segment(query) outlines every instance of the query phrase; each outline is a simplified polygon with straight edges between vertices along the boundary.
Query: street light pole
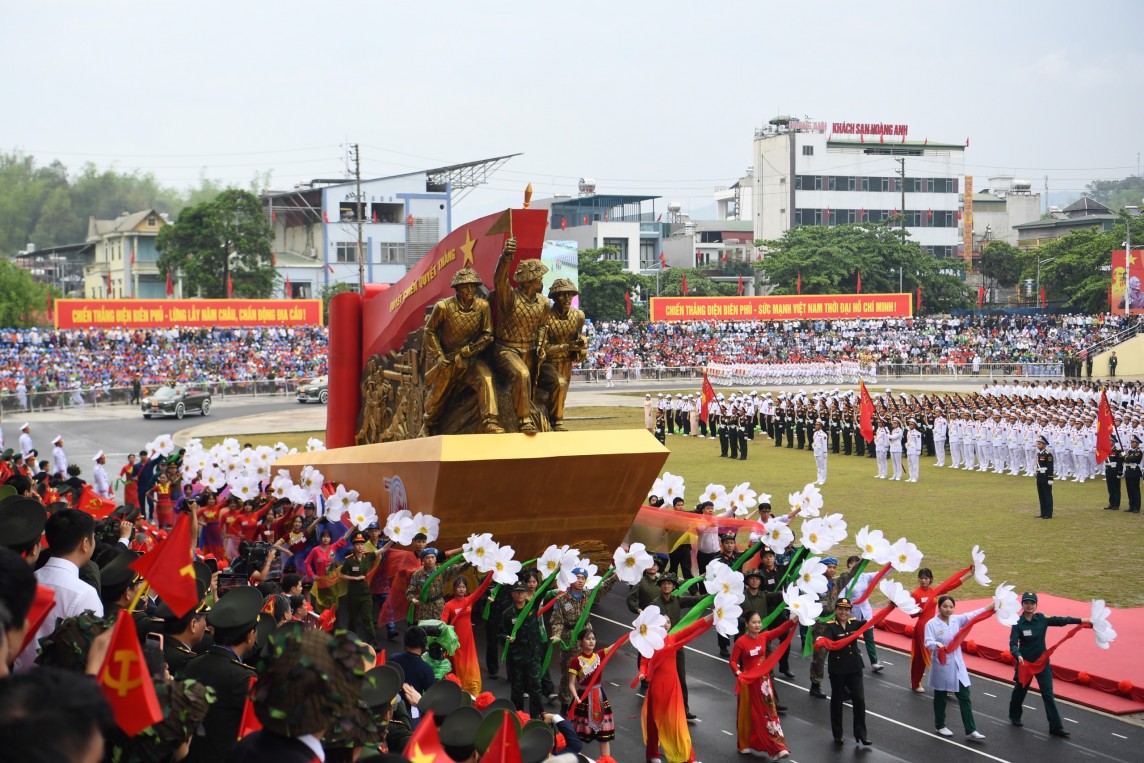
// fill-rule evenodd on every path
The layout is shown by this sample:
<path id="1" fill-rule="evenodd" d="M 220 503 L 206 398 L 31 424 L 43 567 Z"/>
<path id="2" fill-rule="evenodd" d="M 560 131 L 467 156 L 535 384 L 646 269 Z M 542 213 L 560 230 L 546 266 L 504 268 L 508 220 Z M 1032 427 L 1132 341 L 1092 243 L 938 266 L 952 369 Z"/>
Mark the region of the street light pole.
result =
<path id="1" fill-rule="evenodd" d="M 1052 258 L 1038 259 L 1037 264 L 1037 276 L 1036 291 L 1034 298 L 1038 303 L 1040 302 L 1041 286 L 1041 266 L 1055 261 L 1058 258 L 1054 257 Z"/>

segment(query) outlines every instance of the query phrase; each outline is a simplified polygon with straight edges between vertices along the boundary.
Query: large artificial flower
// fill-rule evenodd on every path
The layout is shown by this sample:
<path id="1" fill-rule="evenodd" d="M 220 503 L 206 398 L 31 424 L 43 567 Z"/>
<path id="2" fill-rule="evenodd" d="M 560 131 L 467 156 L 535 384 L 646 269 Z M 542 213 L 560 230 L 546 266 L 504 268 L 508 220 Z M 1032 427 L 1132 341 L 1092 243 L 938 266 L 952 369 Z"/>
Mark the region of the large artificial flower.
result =
<path id="1" fill-rule="evenodd" d="M 733 504 L 732 497 L 728 494 L 724 494 L 714 501 L 713 509 L 716 516 L 724 517 L 731 516 L 736 512 Z"/>
<path id="2" fill-rule="evenodd" d="M 739 618 L 743 611 L 741 607 L 742 598 L 737 598 L 728 594 L 717 594 L 714 601 L 714 626 L 718 633 L 726 637 L 733 639 L 738 636 L 739 628 Z"/>
<path id="3" fill-rule="evenodd" d="M 722 564 L 712 570 L 714 562 L 708 566 L 707 575 L 704 581 L 704 585 L 708 593 L 711 594 L 737 597 L 739 601 L 743 601 L 744 577 L 742 573 Z"/>
<path id="4" fill-rule="evenodd" d="M 412 515 L 412 520 L 415 534 L 421 533 L 426 535 L 426 542 L 431 543 L 436 540 L 439 535 L 440 520 L 432 515 L 419 512 Z"/>
<path id="5" fill-rule="evenodd" d="M 735 516 L 744 516 L 754 509 L 757 505 L 757 495 L 756 491 L 752 490 L 748 481 L 735 486 L 729 491 Z"/>
<path id="6" fill-rule="evenodd" d="M 518 575 L 523 565 L 514 559 L 514 549 L 508 545 L 498 547 L 492 555 L 491 565 L 493 572 L 493 582 L 502 585 L 511 585 L 517 581 Z"/>
<path id="7" fill-rule="evenodd" d="M 175 451 L 176 447 L 171 434 L 162 434 L 153 441 L 153 450 L 162 457 L 166 457 Z"/>
<path id="8" fill-rule="evenodd" d="M 317 469 L 310 465 L 305 465 L 301 471 L 297 484 L 312 493 L 319 491 L 325 480 L 323 475 Z"/>
<path id="9" fill-rule="evenodd" d="M 891 545 L 884 537 L 880 530 L 871 530 L 867 524 L 858 532 L 855 539 L 862 558 L 873 561 L 879 564 L 885 564 L 889 562 Z"/>
<path id="10" fill-rule="evenodd" d="M 703 493 L 699 497 L 699 502 L 707 502 L 705 501 L 715 502 L 727 495 L 727 490 L 724 485 L 711 483 L 706 486 Z"/>
<path id="11" fill-rule="evenodd" d="M 656 478 L 648 492 L 648 497 L 655 496 L 662 498 L 664 483 L 662 478 Z"/>
<path id="12" fill-rule="evenodd" d="M 537 561 L 537 568 L 542 578 L 547 578 L 557 573 L 565 566 L 566 562 L 574 565 L 579 556 L 579 551 L 566 545 L 562 546 L 550 545 Z"/>
<path id="13" fill-rule="evenodd" d="M 376 511 L 372 504 L 367 501 L 359 501 L 352 504 L 347 511 L 353 523 L 359 530 L 363 530 L 371 524 L 377 522 L 378 518 Z"/>
<path id="14" fill-rule="evenodd" d="M 630 585 L 637 585 L 647 569 L 653 566 L 654 561 L 652 556 L 647 552 L 644 543 L 634 543 L 626 550 L 621 546 L 615 551 L 613 558 L 616 575 L 619 580 Z"/>
<path id="15" fill-rule="evenodd" d="M 411 513 L 407 510 L 401 510 L 392 514 L 388 517 L 383 531 L 386 537 L 400 545 L 410 545 L 415 531 Z"/>
<path id="16" fill-rule="evenodd" d="M 819 557 L 811 556 L 802 563 L 795 581 L 798 588 L 804 592 L 817 596 L 825 593 L 828 587 L 828 582 L 825 574 L 827 567 Z"/>
<path id="17" fill-rule="evenodd" d="M 783 590 L 783 598 L 790 614 L 797 618 L 800 625 L 806 627 L 812 627 L 822 612 L 823 606 L 813 594 L 800 592 L 799 588 L 792 583 Z"/>
<path id="18" fill-rule="evenodd" d="M 823 524 L 832 535 L 835 543 L 839 543 L 847 537 L 848 531 L 848 525 L 841 513 L 833 513 L 822 516 L 822 520 Z"/>
<path id="19" fill-rule="evenodd" d="M 308 438 L 306 446 L 306 452 L 312 452 L 323 451 L 326 449 L 323 442 L 316 438 Z"/>
<path id="20" fill-rule="evenodd" d="M 835 545 L 836 541 L 834 535 L 825 524 L 822 518 L 811 518 L 803 521 L 801 542 L 803 546 L 807 548 L 815 555 L 825 555 L 828 550 Z"/>
<path id="21" fill-rule="evenodd" d="M 986 573 L 988 569 L 985 564 L 985 552 L 976 545 L 972 548 L 973 572 L 976 582 L 980 585 L 986 587 L 991 586 L 991 580 Z"/>
<path id="22" fill-rule="evenodd" d="M 995 618 L 1004 626 L 1011 627 L 1017 623 L 1022 613 L 1022 608 L 1018 596 L 1014 590 L 1014 586 L 1003 583 L 997 587 L 993 597 Z"/>
<path id="23" fill-rule="evenodd" d="M 1104 600 L 1097 599 L 1092 601 L 1090 618 L 1097 646 L 1102 649 L 1108 649 L 1110 644 L 1116 638 L 1117 634 L 1110 624 L 1108 619 L 1112 611 L 1106 606 Z"/>
<path id="24" fill-rule="evenodd" d="M 916 546 L 905 538 L 901 538 L 892 544 L 889 562 L 897 572 L 915 572 L 920 566 L 923 556 Z"/>
<path id="25" fill-rule="evenodd" d="M 632 623 L 633 629 L 630 638 L 630 642 L 644 658 L 650 659 L 657 650 L 663 647 L 667 633 L 668 621 L 666 616 L 662 614 L 658 606 L 650 605 L 642 610 Z"/>
<path id="26" fill-rule="evenodd" d="M 766 546 L 775 552 L 776 555 L 784 553 L 787 548 L 794 540 L 794 534 L 787 524 L 776 518 L 773 518 L 765 523 L 762 539 Z"/>
<path id="27" fill-rule="evenodd" d="M 486 573 L 491 569 L 491 555 L 499 546 L 493 541 L 491 533 L 471 534 L 466 542 L 462 546 L 462 554 L 465 561 L 475 567 L 479 572 Z"/>
<path id="28" fill-rule="evenodd" d="M 326 499 L 327 509 L 327 516 L 335 515 L 340 516 L 338 509 L 342 512 L 349 511 L 351 506 L 359 500 L 359 492 L 352 490 L 347 490 L 344 485 L 338 485 L 335 491 Z"/>
<path id="29" fill-rule="evenodd" d="M 669 472 L 665 472 L 662 477 L 663 483 L 662 487 L 663 493 L 660 497 L 664 499 L 666 505 L 671 506 L 675 498 L 684 498 L 685 489 L 684 478 L 678 475 L 674 475 Z"/>
<path id="30" fill-rule="evenodd" d="M 879 589 L 886 598 L 896 607 L 906 614 L 911 615 L 920 611 L 920 607 L 907 589 L 895 580 L 885 579 L 879 585 Z"/>
<path id="31" fill-rule="evenodd" d="M 766 493 L 759 493 L 756 498 L 758 504 L 770 504 L 773 495 Z"/>

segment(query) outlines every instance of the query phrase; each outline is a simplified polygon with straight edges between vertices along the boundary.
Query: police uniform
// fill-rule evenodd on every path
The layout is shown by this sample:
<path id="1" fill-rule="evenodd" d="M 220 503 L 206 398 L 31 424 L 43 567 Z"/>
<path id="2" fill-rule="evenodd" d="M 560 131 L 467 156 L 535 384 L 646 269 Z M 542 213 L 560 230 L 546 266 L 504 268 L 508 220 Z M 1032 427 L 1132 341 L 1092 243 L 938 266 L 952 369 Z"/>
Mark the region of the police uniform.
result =
<path id="1" fill-rule="evenodd" d="M 209 709 L 198 734 L 192 740 L 189 759 L 192 763 L 214 763 L 225 759 L 236 743 L 251 679 L 257 675 L 255 669 L 243 662 L 232 648 L 213 644 L 207 652 L 195 658 L 186 666 L 185 676 L 213 688 L 217 700 Z M 215 628 L 217 634 L 239 634 L 253 630 L 256 626 L 263 603 L 263 595 L 255 588 L 247 586 L 230 590 L 207 615 L 207 622 Z"/>
<path id="2" fill-rule="evenodd" d="M 1040 510 L 1039 518 L 1053 518 L 1053 499 L 1052 490 L 1054 471 L 1054 458 L 1052 452 L 1047 449 L 1048 439 L 1042 434 L 1037 440 L 1047 446 L 1038 452 L 1036 460 L 1036 484 Z"/>
<path id="3" fill-rule="evenodd" d="M 844 740 L 842 723 L 843 705 L 847 696 L 853 707 L 853 729 L 855 740 L 868 745 L 865 717 L 865 705 L 863 675 L 864 663 L 859 650 L 859 639 L 855 639 L 841 649 L 829 652 L 828 663 L 828 673 L 831 685 L 830 717 L 832 734 L 835 741 L 840 743 Z M 840 623 L 836 618 L 824 624 L 822 636 L 831 640 L 840 640 L 860 629 L 866 621 L 850 618 Z M 848 599 L 840 598 L 836 604 L 850 604 Z"/>
<path id="4" fill-rule="evenodd" d="M 746 460 L 747 456 L 749 433 L 750 423 L 751 419 L 748 416 L 740 415 L 737 421 L 737 429 L 740 460 Z"/>
<path id="5" fill-rule="evenodd" d="M 1124 484 L 1129 506 L 1127 512 L 1132 513 L 1141 513 L 1141 497 L 1140 488 L 1142 455 L 1140 438 L 1134 434 L 1130 439 L 1132 446 L 1124 455 Z"/>
<path id="6" fill-rule="evenodd" d="M 347 584 L 346 594 L 342 597 L 345 603 L 348 616 L 346 622 L 348 628 L 354 631 L 372 645 L 376 639 L 374 620 L 372 616 L 372 595 L 369 589 L 369 580 L 349 580 Z M 365 577 L 375 566 L 376 552 L 366 552 L 359 559 L 354 553 L 347 556 L 342 564 L 341 571 L 342 576 Z M 368 539 L 362 532 L 356 532 L 351 539 L 352 544 L 367 543 Z"/>
<path id="7" fill-rule="evenodd" d="M 1113 437 L 1112 444 L 1112 450 L 1104 464 L 1104 473 L 1108 498 L 1108 503 L 1104 509 L 1119 510 L 1121 502 L 1121 478 L 1124 473 L 1124 466 L 1125 454 L 1120 448 L 1118 440 Z"/>

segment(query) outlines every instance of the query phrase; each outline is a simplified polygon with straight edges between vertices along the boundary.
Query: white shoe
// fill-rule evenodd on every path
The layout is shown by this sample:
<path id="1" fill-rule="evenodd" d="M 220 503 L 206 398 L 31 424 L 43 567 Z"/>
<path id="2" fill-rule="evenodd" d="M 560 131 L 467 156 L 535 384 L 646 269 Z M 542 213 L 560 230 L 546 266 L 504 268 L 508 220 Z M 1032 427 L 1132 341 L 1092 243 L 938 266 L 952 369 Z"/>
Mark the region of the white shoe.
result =
<path id="1" fill-rule="evenodd" d="M 925 693 L 925 689 L 924 688 L 919 686 L 919 687 L 913 689 L 914 692 L 923 694 Z"/>
<path id="2" fill-rule="evenodd" d="M 879 662 L 875 662 L 871 664 L 871 668 L 873 672 L 877 673 L 882 671 L 885 667 Z"/>
<path id="3" fill-rule="evenodd" d="M 936 730 L 936 733 L 944 737 L 952 737 L 953 733 L 948 727 L 943 727 Z"/>
<path id="4" fill-rule="evenodd" d="M 985 736 L 976 730 L 966 735 L 967 740 L 977 741 L 981 741 L 985 739 Z"/>
<path id="5" fill-rule="evenodd" d="M 751 754 L 751 751 L 752 752 L 750 748 L 743 748 L 739 750 L 739 753 L 744 755 Z"/>

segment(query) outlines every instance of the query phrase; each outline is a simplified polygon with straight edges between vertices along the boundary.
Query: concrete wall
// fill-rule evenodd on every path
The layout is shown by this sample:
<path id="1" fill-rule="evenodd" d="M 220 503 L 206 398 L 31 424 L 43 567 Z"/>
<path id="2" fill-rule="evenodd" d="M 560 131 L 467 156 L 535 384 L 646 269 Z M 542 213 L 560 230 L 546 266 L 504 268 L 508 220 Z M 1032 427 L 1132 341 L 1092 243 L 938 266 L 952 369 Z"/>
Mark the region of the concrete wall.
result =
<path id="1" fill-rule="evenodd" d="M 1117 377 L 1136 380 L 1144 378 L 1144 333 L 1099 354 L 1094 358 L 1093 371 L 1094 378 L 1103 378 L 1108 376 L 1109 372 L 1108 360 L 1112 352 L 1116 352 L 1118 361 L 1117 372 Z"/>

